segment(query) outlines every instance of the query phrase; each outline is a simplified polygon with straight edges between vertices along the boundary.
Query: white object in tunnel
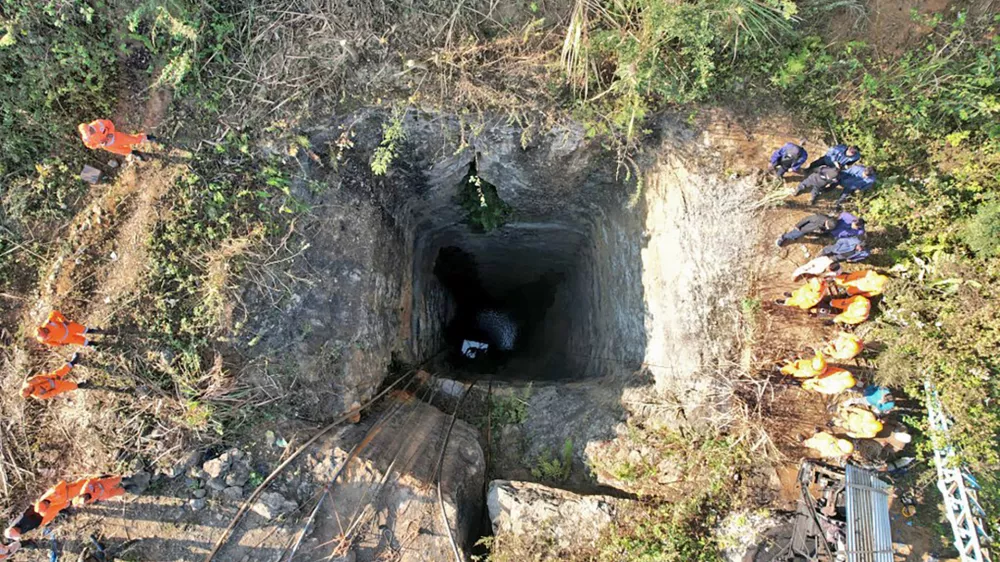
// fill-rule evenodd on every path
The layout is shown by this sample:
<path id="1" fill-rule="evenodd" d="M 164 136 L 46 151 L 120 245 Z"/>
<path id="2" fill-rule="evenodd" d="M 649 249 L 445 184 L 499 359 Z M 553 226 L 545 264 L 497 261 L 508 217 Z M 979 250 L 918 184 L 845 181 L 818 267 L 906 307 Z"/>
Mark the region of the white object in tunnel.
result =
<path id="1" fill-rule="evenodd" d="M 480 354 L 485 354 L 489 346 L 485 343 L 468 340 L 463 340 L 461 351 L 466 358 L 475 359 Z"/>

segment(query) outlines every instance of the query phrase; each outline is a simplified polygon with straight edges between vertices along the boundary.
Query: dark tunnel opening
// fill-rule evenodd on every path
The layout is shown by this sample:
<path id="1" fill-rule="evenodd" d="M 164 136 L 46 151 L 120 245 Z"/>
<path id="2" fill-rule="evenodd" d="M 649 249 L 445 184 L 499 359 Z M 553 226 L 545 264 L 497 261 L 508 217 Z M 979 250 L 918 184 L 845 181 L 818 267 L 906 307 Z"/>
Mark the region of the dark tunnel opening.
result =
<path id="1" fill-rule="evenodd" d="M 538 362 L 558 351 L 558 343 L 566 338 L 565 328 L 557 322 L 547 324 L 547 319 L 566 278 L 566 274 L 553 268 L 538 273 L 527 269 L 525 277 L 509 276 L 500 283 L 485 283 L 477 256 L 456 246 L 445 246 L 438 251 L 433 271 L 438 280 L 454 301 L 455 313 L 445 329 L 448 362 L 454 368 L 476 374 L 492 374 L 508 378 L 524 378 L 527 364 Z M 548 365 L 543 378 L 564 378 L 566 374 Z M 513 261 L 502 268 L 516 271 L 518 263 Z"/>

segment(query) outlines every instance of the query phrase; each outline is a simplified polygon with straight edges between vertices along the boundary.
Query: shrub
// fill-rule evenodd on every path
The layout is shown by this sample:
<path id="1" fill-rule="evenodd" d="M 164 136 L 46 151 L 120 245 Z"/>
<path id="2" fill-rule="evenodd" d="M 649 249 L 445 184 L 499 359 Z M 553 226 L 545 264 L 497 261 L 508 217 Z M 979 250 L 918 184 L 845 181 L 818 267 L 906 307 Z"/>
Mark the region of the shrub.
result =
<path id="1" fill-rule="evenodd" d="M 977 256 L 984 259 L 997 257 L 1000 253 L 1000 200 L 982 206 L 974 216 L 969 220 L 962 233 L 963 240 Z"/>
<path id="2" fill-rule="evenodd" d="M 108 86 L 115 80 L 116 58 L 115 37 L 105 9 L 96 9 L 86 0 L 44 0 L 40 2 L 4 2 L 0 44 L 0 122 L 5 133 L 0 139 L 0 175 L 32 173 L 35 162 L 58 151 L 64 158 L 71 154 L 82 155 L 84 150 L 76 135 L 76 124 L 109 113 L 115 102 L 114 90 Z"/>

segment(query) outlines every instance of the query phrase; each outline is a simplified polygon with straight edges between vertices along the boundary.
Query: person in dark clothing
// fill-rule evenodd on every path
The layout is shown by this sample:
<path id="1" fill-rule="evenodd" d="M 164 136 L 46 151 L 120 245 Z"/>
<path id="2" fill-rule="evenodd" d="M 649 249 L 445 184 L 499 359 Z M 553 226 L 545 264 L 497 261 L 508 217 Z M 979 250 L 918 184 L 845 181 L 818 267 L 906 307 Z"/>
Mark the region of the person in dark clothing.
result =
<path id="1" fill-rule="evenodd" d="M 844 169 L 858 161 L 862 157 L 856 146 L 848 146 L 841 143 L 830 148 L 824 156 L 812 162 L 808 167 L 806 171 L 810 173 L 822 165 L 835 167 L 839 169 Z"/>
<path id="2" fill-rule="evenodd" d="M 837 220 L 837 225 L 828 233 L 835 239 L 850 237 L 862 238 L 866 232 L 864 219 L 847 212 L 841 212 Z"/>
<path id="3" fill-rule="evenodd" d="M 865 259 L 871 254 L 864 247 L 860 238 L 854 237 L 839 238 L 834 244 L 824 247 L 820 253 L 821 256 L 828 256 L 837 261 L 857 262 Z"/>
<path id="4" fill-rule="evenodd" d="M 815 214 L 806 217 L 798 222 L 794 228 L 780 236 L 776 242 L 777 247 L 782 247 L 788 243 L 799 239 L 807 235 L 820 235 L 828 233 L 836 226 L 838 222 L 836 218 L 821 214 Z"/>
<path id="5" fill-rule="evenodd" d="M 840 173 L 836 167 L 823 165 L 810 174 L 807 178 L 800 183 L 795 193 L 795 197 L 807 191 L 811 191 L 810 205 L 814 205 L 822 192 L 837 184 Z"/>
<path id="6" fill-rule="evenodd" d="M 779 177 L 783 178 L 784 174 L 790 171 L 798 172 L 808 157 L 807 151 L 802 146 L 792 143 L 786 143 L 771 155 L 769 163 L 769 170 L 773 172 Z"/>
<path id="7" fill-rule="evenodd" d="M 866 192 L 875 184 L 876 180 L 875 172 L 872 167 L 858 165 L 854 165 L 843 171 L 840 178 L 840 183 L 843 189 L 842 193 L 836 203 L 840 206 L 853 192 Z"/>

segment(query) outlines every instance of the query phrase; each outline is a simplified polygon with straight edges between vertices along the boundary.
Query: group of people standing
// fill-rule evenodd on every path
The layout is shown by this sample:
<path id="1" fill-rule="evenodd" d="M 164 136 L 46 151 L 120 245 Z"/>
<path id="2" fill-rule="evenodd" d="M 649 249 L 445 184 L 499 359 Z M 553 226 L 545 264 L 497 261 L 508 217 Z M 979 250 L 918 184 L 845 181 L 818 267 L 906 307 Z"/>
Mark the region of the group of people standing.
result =
<path id="1" fill-rule="evenodd" d="M 0 560 L 7 560 L 20 549 L 22 536 L 32 530 L 48 525 L 58 514 L 72 505 L 86 505 L 123 495 L 132 485 L 131 479 L 112 475 L 103 475 L 68 481 L 63 480 L 50 488 L 11 522 L 3 534 L 9 543 L 0 543 Z M 77 126 L 80 137 L 86 147 L 128 157 L 132 156 L 143 159 L 146 155 L 135 148 L 143 143 L 155 141 L 154 136 L 141 133 L 134 135 L 117 131 L 111 120 L 99 119 Z M 54 310 L 36 331 L 36 341 L 48 347 L 76 346 L 91 347 L 93 334 L 104 334 L 100 329 L 90 328 L 68 319 L 60 312 Z M 54 371 L 31 376 L 23 383 L 20 394 L 23 398 L 46 401 L 87 385 L 66 379 L 78 364 L 79 354 L 74 352 L 70 359 Z"/>
<path id="2" fill-rule="evenodd" d="M 79 506 L 107 500 L 125 494 L 129 479 L 111 474 L 78 479 L 68 482 L 63 480 L 50 488 L 11 522 L 3 534 L 11 543 L 0 545 L 0 560 L 7 559 L 20 548 L 20 541 L 23 535 L 37 528 L 46 526 L 64 510 L 73 505 Z M 37 328 L 35 337 L 39 344 L 54 348 L 66 346 L 92 346 L 91 335 L 103 333 L 100 329 L 90 328 L 68 319 L 59 311 L 51 311 L 45 323 Z M 53 372 L 32 376 L 22 384 L 21 396 L 26 399 L 49 400 L 83 386 L 66 378 L 78 363 L 79 354 L 74 352 L 70 360 Z"/>
<path id="3" fill-rule="evenodd" d="M 857 360 L 865 347 L 863 339 L 853 332 L 854 327 L 868 320 L 874 299 L 883 293 L 889 281 L 889 277 L 870 269 L 844 271 L 842 264 L 861 262 L 870 256 L 865 244 L 866 226 L 865 220 L 846 211 L 835 214 L 812 214 L 805 217 L 775 241 L 778 248 L 803 240 L 825 244 L 818 256 L 795 270 L 792 275 L 794 281 L 805 281 L 801 286 L 777 300 L 777 304 L 804 310 L 830 325 L 839 325 L 843 328 L 834 338 L 818 345 L 810 356 L 790 360 L 780 367 L 780 372 L 800 382 L 803 389 L 829 396 L 839 396 L 850 391 L 858 394 L 839 401 L 834 419 L 827 425 L 837 430 L 819 430 L 802 444 L 816 451 L 820 457 L 830 459 L 843 458 L 855 452 L 854 440 L 874 438 L 884 431 L 883 418 L 896 406 L 889 389 L 873 385 L 864 386 L 844 363 Z M 804 178 L 792 193 L 796 196 L 810 192 L 810 206 L 826 191 L 840 184 L 842 192 L 837 201 L 837 208 L 854 193 L 868 191 L 875 183 L 875 172 L 869 167 L 860 165 L 861 154 L 856 147 L 841 144 L 831 147 L 825 155 L 803 168 L 808 156 L 800 144 L 786 143 L 772 154 L 768 169 L 782 179 L 789 172 L 799 172 Z M 910 437 L 903 432 L 893 432 L 896 441 L 905 444 Z"/>

